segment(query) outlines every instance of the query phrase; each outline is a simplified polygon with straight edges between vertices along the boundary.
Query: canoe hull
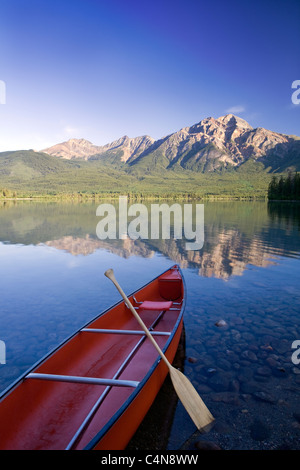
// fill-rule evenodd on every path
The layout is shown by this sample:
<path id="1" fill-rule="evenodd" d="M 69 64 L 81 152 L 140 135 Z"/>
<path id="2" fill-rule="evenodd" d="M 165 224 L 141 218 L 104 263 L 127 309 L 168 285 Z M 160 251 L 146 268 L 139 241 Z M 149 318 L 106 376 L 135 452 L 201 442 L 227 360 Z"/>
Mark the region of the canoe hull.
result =
<path id="1" fill-rule="evenodd" d="M 145 383 L 137 395 L 122 413 L 118 420 L 101 432 L 90 444 L 86 449 L 101 450 L 120 450 L 125 449 L 131 439 L 149 410 L 157 395 L 168 373 L 168 369 L 163 361 L 159 361 L 146 379 Z M 183 325 L 182 319 L 173 340 L 166 352 L 166 356 L 171 363 L 174 359 L 179 343 Z"/>
<path id="2" fill-rule="evenodd" d="M 121 301 L 95 318 L 38 363 L 6 391 L 2 395 L 0 402 L 0 449 L 20 450 L 25 449 L 33 450 L 86 449 L 119 450 L 124 449 L 136 431 L 153 402 L 167 375 L 168 369 L 147 337 L 140 330 L 140 326 L 124 303 Z M 170 362 L 174 359 L 183 327 L 183 316 L 185 305 L 185 290 L 184 281 L 179 267 L 175 265 L 140 289 L 129 297 L 160 347 Z M 172 299 L 172 309 L 160 311 L 155 303 L 156 310 L 143 309 L 138 306 L 144 301 L 164 302 Z M 114 385 L 102 384 L 101 380 L 114 381 Z M 66 376 L 69 382 L 63 381 Z"/>

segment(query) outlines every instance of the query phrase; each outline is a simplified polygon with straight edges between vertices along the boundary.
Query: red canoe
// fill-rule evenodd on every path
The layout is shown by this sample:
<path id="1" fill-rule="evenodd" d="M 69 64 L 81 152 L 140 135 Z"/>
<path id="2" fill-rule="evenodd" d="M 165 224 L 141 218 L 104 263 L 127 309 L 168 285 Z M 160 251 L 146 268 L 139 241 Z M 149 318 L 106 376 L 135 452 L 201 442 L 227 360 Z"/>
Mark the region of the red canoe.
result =
<path id="1" fill-rule="evenodd" d="M 2 394 L 0 402 L 0 449 L 56 449 L 83 449 L 120 450 L 125 448 L 139 426 L 154 400 L 168 372 L 168 369 L 126 305 L 121 301 L 95 318 L 43 359 Z M 184 282 L 180 268 L 175 265 L 134 293 L 129 298 L 169 361 L 173 361 L 179 342 L 183 325 L 183 315 L 185 303 Z"/>

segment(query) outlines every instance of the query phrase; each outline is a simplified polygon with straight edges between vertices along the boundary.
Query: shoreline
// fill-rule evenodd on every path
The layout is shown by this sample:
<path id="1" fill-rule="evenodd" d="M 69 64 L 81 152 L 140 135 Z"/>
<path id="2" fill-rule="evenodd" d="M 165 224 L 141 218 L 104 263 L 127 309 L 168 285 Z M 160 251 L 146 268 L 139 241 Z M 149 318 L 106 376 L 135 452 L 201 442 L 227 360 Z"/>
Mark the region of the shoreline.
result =
<path id="1" fill-rule="evenodd" d="M 235 196 L 233 195 L 229 196 L 223 195 L 214 196 L 190 195 L 175 194 L 163 195 L 156 194 L 154 195 L 135 195 L 129 194 L 115 193 L 110 195 L 106 194 L 88 195 L 76 195 L 72 196 L 60 195 L 52 196 L 46 195 L 15 197 L 0 197 L 0 202 L 13 201 L 35 201 L 46 202 L 50 201 L 54 202 L 69 201 L 74 202 L 106 200 L 113 200 L 117 199 L 121 196 L 127 196 L 129 200 L 143 200 L 147 201 L 156 200 L 165 200 L 186 201 L 200 200 L 204 201 L 260 201 L 269 202 L 266 196 Z M 298 201 L 285 201 L 288 202 L 300 202 Z M 281 201 L 273 201 L 276 202 L 283 202 Z"/>

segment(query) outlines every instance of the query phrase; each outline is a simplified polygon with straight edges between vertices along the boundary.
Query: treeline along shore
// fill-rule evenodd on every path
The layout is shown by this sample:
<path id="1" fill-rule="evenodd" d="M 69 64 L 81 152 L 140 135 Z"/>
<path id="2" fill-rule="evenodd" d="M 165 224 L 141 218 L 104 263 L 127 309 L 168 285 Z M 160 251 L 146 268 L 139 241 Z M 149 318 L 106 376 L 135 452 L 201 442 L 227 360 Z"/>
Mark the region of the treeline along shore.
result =
<path id="1" fill-rule="evenodd" d="M 300 174 L 296 172 L 293 175 L 290 171 L 286 177 L 282 175 L 279 177 L 274 175 L 271 180 L 268 189 L 268 200 L 277 200 L 284 201 L 282 200 L 293 201 L 300 201 Z"/>

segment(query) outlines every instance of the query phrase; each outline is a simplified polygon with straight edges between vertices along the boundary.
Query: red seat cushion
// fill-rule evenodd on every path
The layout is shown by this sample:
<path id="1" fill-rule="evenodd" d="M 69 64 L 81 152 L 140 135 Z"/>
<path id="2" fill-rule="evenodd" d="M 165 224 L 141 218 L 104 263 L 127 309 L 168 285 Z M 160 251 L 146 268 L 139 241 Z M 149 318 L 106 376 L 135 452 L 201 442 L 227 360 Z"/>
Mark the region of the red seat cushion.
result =
<path id="1" fill-rule="evenodd" d="M 180 280 L 181 278 L 180 273 L 176 270 L 174 270 L 171 272 L 166 273 L 161 276 L 160 275 L 160 280 Z"/>
<path id="2" fill-rule="evenodd" d="M 150 310 L 168 310 L 172 305 L 172 301 L 156 301 L 158 302 L 152 301 L 144 301 L 140 306 L 141 309 Z"/>

